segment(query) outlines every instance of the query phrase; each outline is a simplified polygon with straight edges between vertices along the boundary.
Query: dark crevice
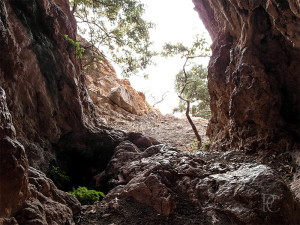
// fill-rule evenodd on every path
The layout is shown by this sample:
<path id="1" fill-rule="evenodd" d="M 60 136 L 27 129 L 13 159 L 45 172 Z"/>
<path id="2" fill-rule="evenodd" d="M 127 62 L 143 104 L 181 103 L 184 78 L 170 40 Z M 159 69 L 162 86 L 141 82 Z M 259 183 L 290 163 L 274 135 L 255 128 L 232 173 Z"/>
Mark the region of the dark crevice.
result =
<path id="1" fill-rule="evenodd" d="M 56 165 L 69 177 L 69 180 L 65 180 L 62 182 L 59 180 L 54 182 L 60 186 L 62 190 L 69 191 L 80 186 L 84 186 L 91 189 L 98 189 L 94 176 L 104 171 L 113 155 L 115 147 L 123 140 L 118 140 L 113 137 L 107 132 L 97 133 L 89 133 L 86 135 L 79 138 L 75 138 L 72 133 L 61 138 L 60 142 L 52 145 L 56 152 L 56 161 L 51 164 Z M 111 189 L 101 185 L 101 191 Z"/>

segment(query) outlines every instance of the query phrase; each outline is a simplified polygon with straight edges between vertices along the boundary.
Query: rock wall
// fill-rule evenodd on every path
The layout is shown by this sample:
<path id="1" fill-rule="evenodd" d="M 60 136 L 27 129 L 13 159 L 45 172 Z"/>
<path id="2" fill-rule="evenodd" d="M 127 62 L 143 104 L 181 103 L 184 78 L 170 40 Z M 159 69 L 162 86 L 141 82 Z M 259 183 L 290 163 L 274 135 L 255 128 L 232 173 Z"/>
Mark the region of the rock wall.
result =
<path id="1" fill-rule="evenodd" d="M 68 4 L 64 1 L 2 1 L 2 10 L 1 43 L 2 49 L 0 54 L 1 66 L 1 74 L 0 81 L 1 85 L 6 92 L 8 107 L 12 115 L 18 138 L 23 144 L 29 157 L 30 164 L 36 167 L 45 169 L 46 164 L 53 156 L 53 152 L 51 152 L 51 142 L 57 141 L 63 134 L 71 131 L 81 123 L 81 108 L 78 87 L 80 83 L 79 68 L 76 64 L 76 60 L 72 50 L 64 38 L 65 33 L 73 38 L 76 30 L 76 25 L 73 18 L 68 11 Z M 65 67 L 64 62 L 69 62 Z M 77 99 L 72 97 L 78 95 Z M 69 107 L 72 111 L 67 110 Z"/>
<path id="2" fill-rule="evenodd" d="M 0 87 L 0 166 L 1 164 L 0 173 L 0 217 L 6 217 L 16 212 L 16 211 L 23 203 L 29 194 L 28 176 L 27 174 L 28 166 L 28 162 L 27 158 L 25 154 L 24 148 L 21 144 L 16 141 L 16 132 L 14 127 L 12 123 L 11 116 L 8 110 L 6 103 L 6 96 L 4 90 Z"/>
<path id="3" fill-rule="evenodd" d="M 72 142 L 72 146 L 77 143 L 84 146 L 89 144 L 77 136 L 85 137 L 91 133 L 98 133 L 102 124 L 97 115 L 93 104 L 88 94 L 83 75 L 80 71 L 80 65 L 75 53 L 74 47 L 65 39 L 65 35 L 76 40 L 76 22 L 69 10 L 68 1 L 60 0 L 52 1 L 18 0 L 18 1 L 1 1 L 1 27 L 0 78 L 0 84 L 6 93 L 8 108 L 12 116 L 16 130 L 17 138 L 24 146 L 30 165 L 45 172 L 48 168 L 50 161 L 55 158 L 55 149 L 60 149 L 60 142 Z"/>
<path id="4" fill-rule="evenodd" d="M 300 66 L 300 5 L 299 1 L 290 0 L 286 1 L 274 0 L 230 0 L 226 1 L 204 0 L 193 0 L 195 7 L 211 36 L 213 40 L 212 49 L 212 55 L 209 66 L 208 77 L 208 86 L 211 99 L 212 116 L 207 133 L 214 143 L 216 149 L 236 149 L 252 151 L 269 149 L 273 151 L 284 151 L 296 148 L 295 144 L 300 138 L 300 100 L 299 78 Z"/>
<path id="5" fill-rule="evenodd" d="M 94 170 L 98 171 L 105 167 L 112 155 L 114 147 L 124 139 L 124 133 L 111 130 L 103 125 L 98 117 L 85 85 L 84 77 L 80 72 L 80 65 L 75 53 L 74 47 L 65 39 L 65 35 L 76 40 L 76 23 L 74 17 L 70 14 L 68 0 L 46 0 L 42 1 L 30 0 L 5 0 L 0 2 L 0 150 L 0 217 L 15 217 L 11 219 L 0 219 L 0 223 L 23 224 L 73 224 L 73 213 L 78 212 L 80 205 L 72 196 L 58 190 L 53 183 L 35 168 L 47 173 L 51 161 L 58 163 L 64 160 L 64 164 L 58 166 L 65 170 L 64 165 L 73 171 L 69 178 L 79 177 L 74 182 L 82 181 L 87 178 L 81 174 L 89 174 Z M 29 170 L 29 166 L 35 167 Z"/>
<path id="6" fill-rule="evenodd" d="M 84 185 L 89 186 L 91 182 L 99 182 L 109 190 L 114 188 L 108 196 L 106 208 L 115 210 L 116 214 L 101 214 L 98 219 L 109 220 L 111 215 L 126 215 L 127 209 L 133 216 L 138 210 L 149 221 L 148 214 L 138 209 L 148 207 L 154 218 L 164 217 L 163 221 L 171 219 L 170 224 L 179 219 L 180 225 L 185 212 L 192 218 L 213 224 L 245 223 L 299 223 L 299 206 L 286 186 L 270 168 L 253 162 L 229 162 L 219 163 L 203 157 L 196 157 L 162 145 L 151 146 L 159 143 L 152 139 L 136 133 L 127 133 L 109 128 L 101 122 L 86 88 L 86 77 L 80 72 L 80 65 L 72 45 L 65 40 L 65 34 L 75 40 L 76 26 L 74 18 L 70 13 L 67 0 L 5 0 L 0 2 L 0 193 L 0 224 L 74 224 L 73 216 L 81 210 L 79 202 L 71 195 L 58 189 L 45 174 L 53 162 L 68 174 L 71 183 L 62 184 L 62 188 L 69 190 L 72 186 Z M 295 92 L 297 81 L 291 82 L 298 65 L 295 60 L 299 55 L 297 37 L 291 36 L 287 39 L 280 32 L 285 28 L 289 34 L 298 27 L 279 27 L 277 34 L 272 27 L 264 30 L 268 23 L 258 23 L 255 18 L 264 18 L 263 6 L 253 10 L 254 18 L 250 16 L 249 21 L 256 21 L 253 30 L 254 41 L 258 32 L 269 31 L 268 35 L 277 35 L 273 42 L 266 38 L 267 51 L 282 51 L 289 65 L 276 61 L 276 57 L 270 63 L 266 53 L 255 52 L 254 45 L 238 49 L 244 42 L 237 44 L 237 30 L 225 27 L 224 34 L 219 32 L 217 25 L 210 28 L 215 41 L 213 56 L 210 68 L 210 92 L 215 94 L 218 101 L 212 103 L 214 113 L 209 132 L 219 138 L 218 146 L 251 147 L 261 139 L 266 143 L 271 143 L 277 131 L 282 132 L 289 141 L 282 144 L 293 143 L 292 137 L 297 137 L 297 129 L 292 129 L 291 122 L 297 110 L 297 106 L 284 108 L 283 100 L 292 101 L 288 95 Z M 245 105 L 249 106 L 249 118 L 254 113 L 263 112 L 262 101 L 256 102 L 258 112 L 253 109 L 256 103 L 249 100 L 258 93 L 257 97 L 264 100 L 271 113 L 267 118 L 257 113 L 256 123 L 244 122 Z M 264 85 L 265 89 L 253 88 L 243 89 L 247 78 L 243 75 L 247 68 L 252 68 L 253 85 Z M 276 194 L 279 200 L 270 202 L 274 208 L 269 212 L 265 212 L 263 206 L 265 202 L 261 195 L 265 193 L 269 195 Z M 207 13 L 213 13 L 212 6 L 219 3 L 211 1 L 209 6 L 199 1 L 197 7 L 206 6 Z M 274 66 L 274 80 L 267 68 L 264 60 Z M 225 83 L 221 71 L 229 65 L 225 77 L 230 84 Z M 241 104 L 237 107 L 232 107 L 247 98 L 249 102 Z M 123 205 L 117 202 L 122 199 L 130 203 Z M 287 76 L 282 76 L 280 68 L 287 71 Z M 208 153 L 209 157 L 218 160 L 216 155 Z M 282 87 L 289 87 L 283 96 Z M 228 101 L 232 105 L 230 112 L 227 107 Z M 279 209 L 280 214 L 273 214 L 273 210 Z M 258 61 L 262 67 L 258 75 Z M 245 94 L 248 90 L 253 91 L 253 95 Z M 256 58 L 252 58 L 247 55 L 255 54 Z M 255 130 L 259 135 L 251 136 Z M 177 215 L 172 222 L 173 212 Z M 236 74 L 229 72 L 236 68 Z M 239 140 L 247 143 L 239 145 Z M 220 157 L 228 157 L 228 152 Z M 298 94 L 294 99 L 298 103 Z M 129 218 L 138 219 L 136 215 Z"/>

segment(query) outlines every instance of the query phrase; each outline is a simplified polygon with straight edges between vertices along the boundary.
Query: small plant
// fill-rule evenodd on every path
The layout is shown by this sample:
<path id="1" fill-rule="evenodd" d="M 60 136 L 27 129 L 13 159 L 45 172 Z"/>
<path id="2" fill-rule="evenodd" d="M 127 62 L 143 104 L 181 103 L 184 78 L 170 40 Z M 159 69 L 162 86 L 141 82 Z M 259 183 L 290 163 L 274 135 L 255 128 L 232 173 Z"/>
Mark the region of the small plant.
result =
<path id="1" fill-rule="evenodd" d="M 64 171 L 63 171 L 57 166 L 52 165 L 49 174 L 50 172 L 50 176 L 62 179 L 63 180 L 69 181 L 69 176 L 66 175 Z"/>
<path id="2" fill-rule="evenodd" d="M 202 150 L 209 150 L 211 146 L 211 142 L 207 142 L 202 146 Z"/>
<path id="3" fill-rule="evenodd" d="M 68 177 L 65 172 L 66 171 L 61 170 L 61 168 L 57 166 L 53 165 L 52 164 L 49 168 L 47 175 L 56 185 L 57 187 L 61 189 L 68 181 L 70 181 L 69 175 Z"/>
<path id="4" fill-rule="evenodd" d="M 82 59 L 82 54 L 85 50 L 84 48 L 80 47 L 80 44 L 72 39 L 67 35 L 65 35 L 65 39 L 73 46 L 74 46 L 76 55 L 76 57 L 80 59 L 81 57 Z"/>
<path id="5" fill-rule="evenodd" d="M 193 150 L 196 151 L 199 149 L 199 140 L 198 142 L 196 138 L 194 138 L 193 141 Z"/>
<path id="6" fill-rule="evenodd" d="M 79 200 L 82 205 L 90 205 L 94 203 L 94 202 L 99 200 L 101 196 L 103 199 L 105 196 L 106 195 L 102 192 L 94 190 L 89 190 L 85 187 L 79 187 L 76 189 L 73 188 L 73 190 L 69 192 L 69 193 L 73 195 Z"/>

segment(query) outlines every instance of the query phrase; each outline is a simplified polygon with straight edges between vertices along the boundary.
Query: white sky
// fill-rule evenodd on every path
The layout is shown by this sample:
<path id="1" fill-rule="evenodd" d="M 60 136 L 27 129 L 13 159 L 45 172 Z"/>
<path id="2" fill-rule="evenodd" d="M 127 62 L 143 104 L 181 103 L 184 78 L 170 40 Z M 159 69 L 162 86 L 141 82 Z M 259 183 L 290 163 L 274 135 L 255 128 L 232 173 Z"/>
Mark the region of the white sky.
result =
<path id="1" fill-rule="evenodd" d="M 146 5 L 146 13 L 144 18 L 156 24 L 156 28 L 151 32 L 151 36 L 154 43 L 155 50 L 160 52 L 164 43 L 170 42 L 173 43 L 182 42 L 188 46 L 192 43 L 193 37 L 197 34 L 201 34 L 205 32 L 210 42 L 209 36 L 198 15 L 191 0 L 142 0 L 140 1 Z M 147 80 L 141 77 L 134 76 L 129 79 L 133 87 L 137 90 L 145 93 L 147 101 L 152 105 L 154 101 L 151 95 L 155 97 L 156 101 L 160 100 L 163 93 L 168 91 L 167 96 L 164 101 L 156 106 L 163 114 L 172 113 L 172 109 L 176 107 L 179 101 L 177 95 L 174 90 L 174 82 L 175 76 L 182 68 L 184 61 L 178 57 L 168 58 L 164 58 L 158 57 L 155 61 L 157 65 L 149 67 L 144 73 L 149 74 L 149 79 Z M 209 59 L 202 59 L 200 62 L 207 66 Z"/>

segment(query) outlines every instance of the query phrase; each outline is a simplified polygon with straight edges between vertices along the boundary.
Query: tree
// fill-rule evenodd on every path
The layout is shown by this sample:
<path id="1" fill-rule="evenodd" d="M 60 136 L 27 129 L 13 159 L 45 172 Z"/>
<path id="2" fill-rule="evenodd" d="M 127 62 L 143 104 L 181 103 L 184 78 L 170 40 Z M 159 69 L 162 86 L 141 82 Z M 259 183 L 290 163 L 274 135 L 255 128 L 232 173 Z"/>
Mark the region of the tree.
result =
<path id="1" fill-rule="evenodd" d="M 183 97 L 190 100 L 191 104 L 191 115 L 197 117 L 210 118 L 211 114 L 210 107 L 210 97 L 208 92 L 207 83 L 207 68 L 205 68 L 200 64 L 198 65 L 194 65 L 187 73 L 187 84 L 185 89 L 183 93 Z M 176 75 L 175 84 L 175 89 L 178 94 L 181 91 L 185 83 L 184 82 L 185 79 L 183 71 L 181 71 Z M 175 112 L 182 112 L 186 111 L 186 106 L 185 102 L 180 99 L 178 107 L 173 110 Z"/>
<path id="2" fill-rule="evenodd" d="M 182 87 L 179 92 L 178 95 L 179 98 L 186 103 L 186 116 L 192 128 L 197 139 L 197 141 L 198 147 L 202 146 L 202 141 L 197 129 L 192 120 L 189 114 L 190 112 L 190 106 L 191 102 L 189 98 L 185 98 L 189 96 L 184 95 L 189 91 L 186 91 L 189 84 L 189 75 L 186 70 L 186 68 L 189 64 L 189 61 L 196 58 L 201 57 L 206 57 L 210 56 L 210 48 L 206 40 L 203 36 L 201 37 L 197 34 L 196 38 L 191 47 L 188 47 L 181 43 L 174 44 L 168 43 L 163 46 L 163 50 L 161 54 L 166 57 L 171 56 L 179 55 L 186 60 L 184 62 L 182 71 L 181 71 L 184 76 L 183 77 Z"/>
<path id="3" fill-rule="evenodd" d="M 149 30 L 155 26 L 152 23 L 144 20 L 142 16 L 144 13 L 144 5 L 139 2 L 139 0 L 70 0 L 71 9 L 79 25 L 78 29 L 80 34 L 86 37 L 90 37 L 86 40 L 90 43 L 90 47 L 97 47 L 101 53 L 100 57 L 98 56 L 97 60 L 101 61 L 109 58 L 104 52 L 110 52 L 111 57 L 110 59 L 122 67 L 122 74 L 126 77 L 134 74 L 152 64 L 152 57 L 157 54 L 151 50 L 151 43 L 149 34 Z"/>

